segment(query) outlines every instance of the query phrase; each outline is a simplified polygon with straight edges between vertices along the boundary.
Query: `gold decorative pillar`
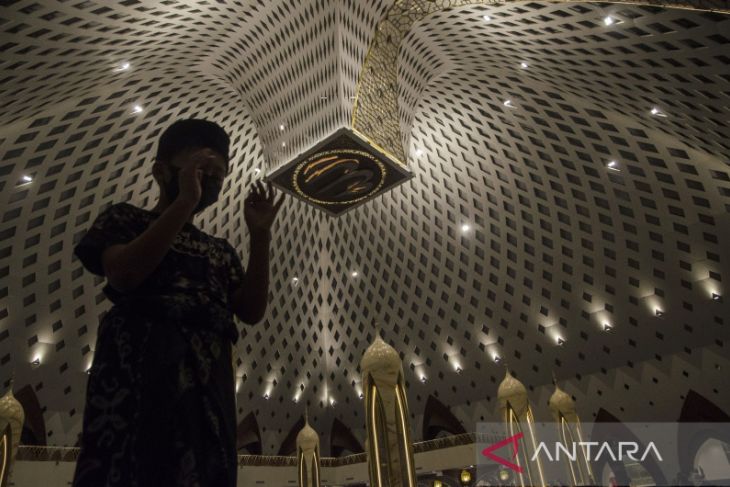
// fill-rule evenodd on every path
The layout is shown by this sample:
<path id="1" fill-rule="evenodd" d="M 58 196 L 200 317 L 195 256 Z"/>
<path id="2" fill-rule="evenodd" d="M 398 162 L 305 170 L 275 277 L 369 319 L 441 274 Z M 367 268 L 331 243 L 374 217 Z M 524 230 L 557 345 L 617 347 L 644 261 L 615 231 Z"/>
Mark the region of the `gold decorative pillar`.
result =
<path id="1" fill-rule="evenodd" d="M 365 353 L 361 361 L 361 370 L 363 378 L 367 434 L 367 450 L 370 487 L 416 487 L 416 480 L 406 395 L 402 365 L 398 353 L 381 339 L 376 332 L 376 338 Z"/>
<path id="2" fill-rule="evenodd" d="M 5 481 L 8 477 L 17 453 L 24 421 L 24 411 L 22 406 L 12 394 L 14 380 L 11 379 L 10 387 L 4 396 L 0 400 L 0 432 L 4 431 L 9 425 L 10 429 L 11 444 L 0 445 L 2 448 L 0 462 L 3 462 L 0 466 L 0 481 Z M 7 438 L 3 441 L 7 442 Z"/>
<path id="3" fill-rule="evenodd" d="M 583 441 L 583 433 L 573 398 L 559 387 L 554 376 L 555 390 L 549 400 L 549 406 L 558 429 L 560 440 L 569 452 L 573 450 L 573 445 Z M 566 467 L 572 485 L 578 486 L 583 485 L 596 485 L 590 465 L 583 448 L 575 448 L 576 460 L 566 459 Z"/>
<path id="4" fill-rule="evenodd" d="M 515 477 L 519 485 L 526 486 L 546 486 L 542 466 L 538 456 L 534 462 L 530 461 L 537 449 L 538 440 L 535 433 L 534 417 L 531 410 L 527 393 L 525 386 L 512 375 L 508 368 L 505 377 L 498 389 L 498 399 L 500 411 L 506 427 L 508 437 L 517 436 L 516 441 L 519 445 L 514 461 L 520 470 Z"/>
<path id="5" fill-rule="evenodd" d="M 296 437 L 297 453 L 298 475 L 298 487 L 320 487 L 320 455 L 319 438 L 317 432 L 308 424 L 308 414 L 305 409 L 305 425 Z"/>

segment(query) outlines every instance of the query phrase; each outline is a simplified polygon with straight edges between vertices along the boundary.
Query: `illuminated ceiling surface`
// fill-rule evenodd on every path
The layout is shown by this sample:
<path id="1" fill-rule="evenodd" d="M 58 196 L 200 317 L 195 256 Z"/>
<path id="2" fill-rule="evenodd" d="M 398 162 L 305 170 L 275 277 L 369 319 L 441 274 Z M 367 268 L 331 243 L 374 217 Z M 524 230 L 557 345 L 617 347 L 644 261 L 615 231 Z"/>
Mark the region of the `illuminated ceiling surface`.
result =
<path id="1" fill-rule="evenodd" d="M 158 197 L 150 166 L 160 131 L 178 118 L 203 117 L 219 122 L 232 134 L 232 168 L 219 201 L 195 222 L 205 231 L 229 239 L 246 263 L 249 240 L 241 212 L 246 189 L 253 180 L 272 173 L 342 127 L 350 127 L 355 110 L 363 125 L 380 119 L 383 138 L 398 139 L 410 180 L 334 219 L 297 198 L 288 198 L 273 231 L 270 304 L 264 321 L 246 331 L 238 346 L 238 407 L 241 418 L 253 411 L 262 430 L 264 453 L 273 455 L 308 403 L 311 423 L 326 440 L 335 416 L 364 440 L 359 363 L 379 321 L 385 339 L 402 354 L 416 439 L 421 437 L 419 422 L 429 395 L 437 396 L 473 432 L 475 420 L 496 418 L 496 388 L 507 364 L 544 407 L 553 371 L 587 420 L 602 406 L 623 419 L 674 419 L 690 387 L 727 410 L 730 395 L 721 365 L 727 364 L 729 251 L 730 247 L 730 69 L 728 1 L 680 3 L 678 8 L 630 4 L 511 2 L 504 4 L 405 2 L 334 0 L 212 3 L 192 0 L 95 2 L 2 1 L 1 5 L 0 118 L 0 371 L 6 388 L 15 372 L 16 388 L 31 385 L 43 409 L 49 444 L 73 445 L 80 431 L 87 370 L 92 360 L 99 317 L 111 304 L 101 295 L 102 284 L 72 256 L 72 246 L 104 207 L 121 200 L 150 209 Z M 392 97 L 367 95 L 362 79 L 383 60 L 365 58 L 375 43 L 389 41 L 382 27 L 393 6 L 411 14 L 399 17 Z"/>

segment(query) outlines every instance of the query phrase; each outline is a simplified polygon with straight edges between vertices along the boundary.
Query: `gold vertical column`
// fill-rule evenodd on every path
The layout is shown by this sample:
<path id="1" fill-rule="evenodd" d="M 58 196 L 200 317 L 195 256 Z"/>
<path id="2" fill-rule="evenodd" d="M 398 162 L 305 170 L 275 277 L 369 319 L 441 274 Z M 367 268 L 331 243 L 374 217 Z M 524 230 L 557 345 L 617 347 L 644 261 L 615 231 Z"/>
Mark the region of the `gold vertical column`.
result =
<path id="1" fill-rule="evenodd" d="M 308 424 L 308 414 L 305 409 L 305 425 L 299 433 L 296 440 L 297 449 L 298 483 L 298 487 L 320 487 L 320 457 L 319 438 L 317 432 Z"/>
<path id="2" fill-rule="evenodd" d="M 573 445 L 583 441 L 583 432 L 574 402 L 571 396 L 561 389 L 558 385 L 554 376 L 553 381 L 555 385 L 555 390 L 549 400 L 549 406 L 556 424 L 560 440 L 568 451 L 572 451 Z M 566 468 L 573 485 L 595 485 L 591 466 L 583 448 L 576 448 L 576 460 L 566 459 Z"/>
<path id="3" fill-rule="evenodd" d="M 506 374 L 498 389 L 498 398 L 501 415 L 505 424 L 507 437 L 521 434 L 521 438 L 517 440 L 519 444 L 518 453 L 514 461 L 523 471 L 517 474 L 517 485 L 526 486 L 545 486 L 546 484 L 542 467 L 539 457 L 534 461 L 530 461 L 537 449 L 538 439 L 535 432 L 535 423 L 525 386 L 512 375 L 508 368 Z"/>
<path id="4" fill-rule="evenodd" d="M 19 401 L 13 396 L 14 377 L 11 377 L 10 385 L 8 390 L 4 396 L 0 399 L 0 432 L 4 437 L 4 443 L 0 445 L 2 458 L 0 458 L 3 478 L 7 480 L 12 472 L 12 467 L 17 453 L 25 417 L 23 408 Z M 2 432 L 9 428 L 9 435 L 6 436 Z M 10 440 L 10 444 L 8 444 L 8 436 Z"/>
<path id="5" fill-rule="evenodd" d="M 367 435 L 367 445 L 368 467 L 371 487 L 416 487 L 416 481 L 407 402 L 402 365 L 398 353 L 377 335 L 375 340 L 366 351 L 361 361 L 361 370 L 363 377 Z"/>

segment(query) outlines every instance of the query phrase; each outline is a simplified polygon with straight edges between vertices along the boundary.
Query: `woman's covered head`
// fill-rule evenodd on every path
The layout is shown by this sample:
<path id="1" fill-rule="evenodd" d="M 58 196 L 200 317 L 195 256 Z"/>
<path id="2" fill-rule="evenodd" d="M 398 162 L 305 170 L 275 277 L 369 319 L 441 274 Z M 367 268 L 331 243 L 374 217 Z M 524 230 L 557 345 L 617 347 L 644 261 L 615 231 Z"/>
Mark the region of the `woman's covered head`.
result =
<path id="1" fill-rule="evenodd" d="M 214 122 L 201 119 L 187 119 L 174 122 L 160 136 L 156 158 L 159 161 L 171 161 L 173 157 L 186 149 L 197 148 L 210 148 L 217 152 L 228 162 L 229 156 L 229 137 L 223 128 Z"/>
<path id="2" fill-rule="evenodd" d="M 223 181 L 229 170 L 229 137 L 223 128 L 211 121 L 199 119 L 187 119 L 174 122 L 160 136 L 153 173 L 168 203 L 174 201 L 180 193 L 178 171 L 189 164 L 201 162 L 200 168 L 203 172 L 201 183 L 202 195 L 199 203 L 195 210 L 196 213 L 215 202 L 222 187 Z"/>

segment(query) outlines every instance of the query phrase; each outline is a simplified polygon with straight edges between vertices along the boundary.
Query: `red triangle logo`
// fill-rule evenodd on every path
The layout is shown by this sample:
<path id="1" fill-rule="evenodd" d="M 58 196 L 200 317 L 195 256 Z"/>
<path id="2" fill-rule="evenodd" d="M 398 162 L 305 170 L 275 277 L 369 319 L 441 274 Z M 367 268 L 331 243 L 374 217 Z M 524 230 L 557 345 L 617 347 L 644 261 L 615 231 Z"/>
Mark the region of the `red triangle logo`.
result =
<path id="1" fill-rule="evenodd" d="M 513 470 L 518 473 L 523 473 L 522 467 L 504 458 L 498 456 L 493 453 L 492 452 L 510 444 L 512 445 L 512 451 L 511 460 L 516 457 L 518 450 L 518 441 L 525 435 L 521 432 L 512 436 L 490 446 L 482 450 L 482 455 L 500 464 Z"/>

